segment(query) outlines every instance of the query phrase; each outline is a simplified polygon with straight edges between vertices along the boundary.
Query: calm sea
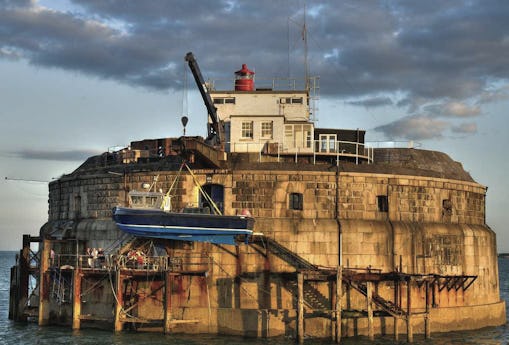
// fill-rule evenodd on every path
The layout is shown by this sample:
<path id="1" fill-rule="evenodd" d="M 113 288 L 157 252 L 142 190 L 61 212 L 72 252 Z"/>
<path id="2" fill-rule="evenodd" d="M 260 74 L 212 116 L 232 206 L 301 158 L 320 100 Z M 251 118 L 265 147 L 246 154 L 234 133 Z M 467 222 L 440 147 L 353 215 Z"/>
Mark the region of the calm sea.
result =
<path id="1" fill-rule="evenodd" d="M 10 268 L 15 262 L 15 252 L 0 252 L 0 344 L 42 344 L 55 345 L 59 344 L 96 345 L 108 344 L 123 345 L 161 344 L 184 345 L 202 344 L 213 345 L 251 344 L 256 345 L 260 344 L 277 345 L 295 344 L 294 340 L 284 338 L 265 340 L 248 339 L 239 337 L 223 336 L 201 336 L 164 335 L 157 333 L 127 333 L 115 334 L 111 331 L 89 330 L 83 330 L 76 332 L 66 328 L 52 327 L 39 328 L 36 324 L 31 323 L 27 324 L 14 323 L 8 319 L 9 293 L 9 282 Z M 420 335 L 414 335 L 414 344 L 419 345 L 481 344 L 492 345 L 504 345 L 509 343 L 509 326 L 504 326 L 468 332 L 458 332 L 443 334 L 432 334 L 432 340 L 426 340 Z M 501 297 L 508 301 L 509 297 L 509 259 L 500 259 L 499 264 L 501 291 Z M 348 345 L 358 344 L 363 345 L 387 345 L 395 343 L 390 336 L 385 337 L 378 337 L 372 342 L 364 338 L 353 338 L 343 339 L 341 343 Z M 315 345 L 320 344 L 332 344 L 332 342 L 307 339 L 305 344 Z M 404 340 L 400 344 L 405 344 Z"/>

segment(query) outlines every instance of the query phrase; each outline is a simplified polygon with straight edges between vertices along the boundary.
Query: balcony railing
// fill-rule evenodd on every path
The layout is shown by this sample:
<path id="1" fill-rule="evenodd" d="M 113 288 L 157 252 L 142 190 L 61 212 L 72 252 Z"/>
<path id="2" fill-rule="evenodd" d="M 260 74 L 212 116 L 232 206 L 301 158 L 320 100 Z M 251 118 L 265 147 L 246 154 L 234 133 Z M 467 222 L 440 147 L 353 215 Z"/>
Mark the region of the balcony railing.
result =
<path id="1" fill-rule="evenodd" d="M 294 156 L 295 162 L 298 161 L 299 156 L 313 157 L 313 164 L 315 164 L 318 157 L 322 157 L 326 156 L 336 158 L 336 164 L 345 159 L 354 160 L 357 165 L 361 162 L 373 163 L 374 152 L 374 148 L 363 143 L 346 141 L 339 141 L 309 140 L 300 147 L 292 143 L 287 143 L 269 142 L 266 140 L 261 140 L 256 142 L 231 142 L 227 143 L 227 151 L 239 153 L 258 153 L 260 163 L 262 160 L 263 155 L 268 155 L 277 156 L 278 163 L 282 156 Z"/>

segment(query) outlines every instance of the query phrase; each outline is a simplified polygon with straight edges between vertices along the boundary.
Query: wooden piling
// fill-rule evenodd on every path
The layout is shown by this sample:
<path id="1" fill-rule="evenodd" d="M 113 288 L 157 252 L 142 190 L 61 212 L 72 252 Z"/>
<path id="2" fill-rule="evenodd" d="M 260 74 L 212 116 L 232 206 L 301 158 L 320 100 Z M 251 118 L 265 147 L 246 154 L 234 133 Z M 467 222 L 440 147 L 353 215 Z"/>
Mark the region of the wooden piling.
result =
<path id="1" fill-rule="evenodd" d="M 425 295 L 426 304 L 425 325 L 425 339 L 429 339 L 431 338 L 430 319 L 431 299 L 429 295 L 430 294 L 429 281 L 425 281 L 425 291 L 426 297 Z"/>
<path id="2" fill-rule="evenodd" d="M 413 330 L 412 326 L 411 309 L 411 280 L 409 277 L 407 280 L 407 342 L 412 344 L 413 340 Z"/>
<path id="3" fill-rule="evenodd" d="M 17 315 L 18 296 L 18 292 L 17 273 L 18 266 L 12 266 L 10 270 L 10 279 L 9 302 L 9 306 L 8 319 L 10 320 L 14 320 Z"/>
<path id="4" fill-rule="evenodd" d="M 374 335 L 373 314 L 372 302 L 373 288 L 373 282 L 369 281 L 366 282 L 367 290 L 366 303 L 368 322 L 368 336 L 370 340 L 374 340 Z"/>
<path id="5" fill-rule="evenodd" d="M 24 309 L 27 304 L 28 297 L 29 291 L 29 283 L 30 271 L 29 273 L 30 265 L 30 235 L 23 235 L 22 244 L 22 248 L 19 257 L 17 274 L 16 278 L 17 282 L 17 294 L 15 318 L 16 321 L 26 321 L 27 319 Z"/>
<path id="6" fill-rule="evenodd" d="M 342 332 L 341 334 L 342 312 L 342 267 L 340 264 L 337 269 L 336 280 L 336 303 L 335 307 L 336 311 L 336 343 L 339 344 L 341 340 Z"/>
<path id="7" fill-rule="evenodd" d="M 50 293 L 49 289 L 50 285 L 50 276 L 49 267 L 50 259 L 51 241 L 44 238 L 43 243 L 43 248 L 41 253 L 40 266 L 40 272 L 39 295 L 39 309 L 38 322 L 39 326 L 46 326 L 49 322 L 49 297 Z"/>
<path id="8" fill-rule="evenodd" d="M 123 279 L 122 270 L 118 269 L 116 276 L 116 288 L 115 286 L 116 302 L 115 314 L 114 331 L 118 332 L 123 330 L 123 317 L 122 313 L 123 309 Z"/>
<path id="9" fill-rule="evenodd" d="M 297 325 L 297 330 L 298 342 L 302 344 L 304 341 L 304 287 L 303 289 L 304 281 L 304 277 L 302 272 L 297 273 L 298 293 L 298 306 L 297 304 L 298 309 L 297 314 L 298 314 Z"/>
<path id="10" fill-rule="evenodd" d="M 167 271 L 165 274 L 165 284 L 164 307 L 164 329 L 163 329 L 166 334 L 170 333 L 171 319 L 172 315 L 171 314 L 171 288 L 173 279 L 172 278 L 171 272 Z"/>
<path id="11" fill-rule="evenodd" d="M 81 291 L 82 275 L 83 277 L 82 270 L 77 266 L 73 274 L 73 313 L 72 330 L 79 330 L 81 326 L 81 321 L 80 317 L 81 313 Z"/>
<path id="12" fill-rule="evenodd" d="M 394 281 L 394 302 L 396 306 L 401 306 L 400 300 L 399 298 L 400 284 L 399 279 L 398 281 Z M 395 316 L 394 315 L 393 325 L 394 329 L 393 332 L 394 336 L 394 340 L 397 341 L 399 340 L 399 317 Z"/>

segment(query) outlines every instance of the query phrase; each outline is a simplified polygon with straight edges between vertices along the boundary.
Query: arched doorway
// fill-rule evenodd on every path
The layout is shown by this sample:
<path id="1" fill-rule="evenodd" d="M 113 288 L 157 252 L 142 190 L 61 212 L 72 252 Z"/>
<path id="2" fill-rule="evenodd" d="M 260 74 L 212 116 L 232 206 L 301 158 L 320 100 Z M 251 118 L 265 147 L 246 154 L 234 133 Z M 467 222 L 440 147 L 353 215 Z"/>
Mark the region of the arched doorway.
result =
<path id="1" fill-rule="evenodd" d="M 207 184 L 202 186 L 202 188 L 207 195 L 209 195 L 212 200 L 216 205 L 221 212 L 224 213 L 224 186 L 217 184 Z M 200 208 L 209 208 L 211 213 L 214 213 L 213 206 L 209 204 L 209 202 L 205 199 L 203 195 L 200 195 Z"/>

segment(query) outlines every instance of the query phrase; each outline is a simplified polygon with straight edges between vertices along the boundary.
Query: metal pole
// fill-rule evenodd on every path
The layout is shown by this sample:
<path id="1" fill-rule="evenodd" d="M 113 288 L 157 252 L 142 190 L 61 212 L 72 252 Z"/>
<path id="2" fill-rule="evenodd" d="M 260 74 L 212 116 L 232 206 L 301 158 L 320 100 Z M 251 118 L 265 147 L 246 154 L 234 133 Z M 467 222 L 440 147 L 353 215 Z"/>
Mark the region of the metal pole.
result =
<path id="1" fill-rule="evenodd" d="M 357 141 L 356 146 L 356 164 L 358 164 L 359 152 L 359 144 Z"/>

